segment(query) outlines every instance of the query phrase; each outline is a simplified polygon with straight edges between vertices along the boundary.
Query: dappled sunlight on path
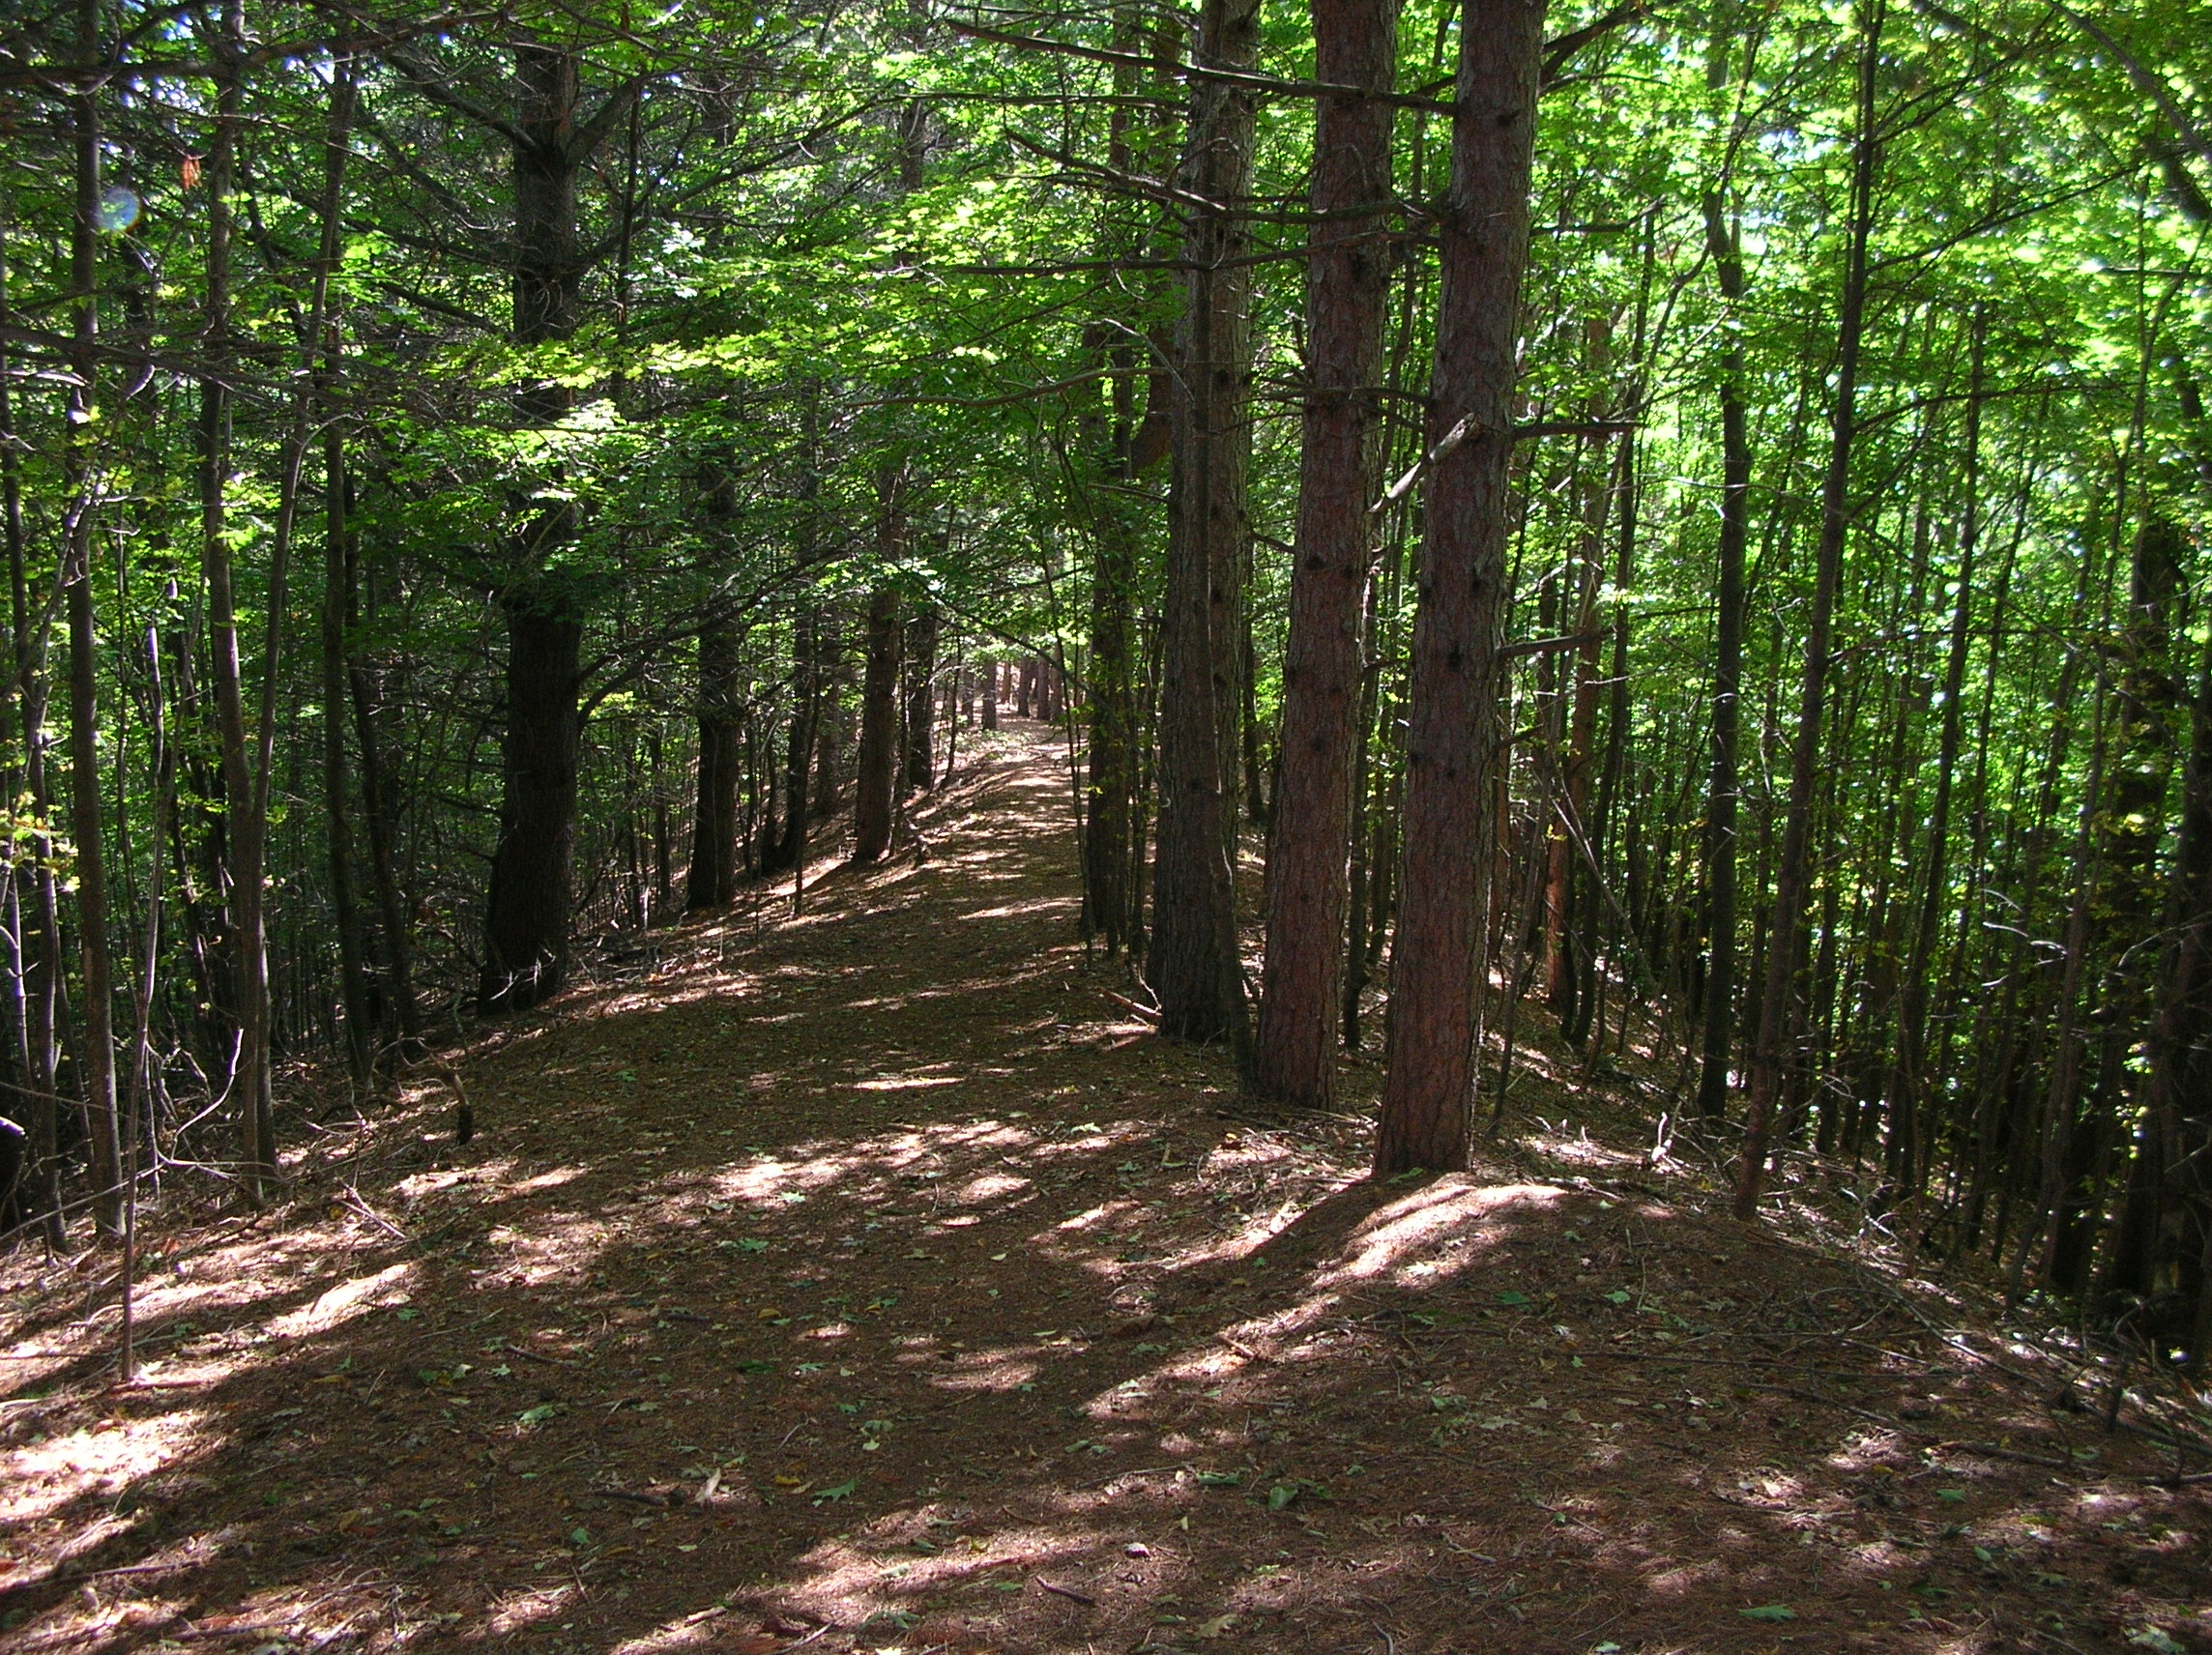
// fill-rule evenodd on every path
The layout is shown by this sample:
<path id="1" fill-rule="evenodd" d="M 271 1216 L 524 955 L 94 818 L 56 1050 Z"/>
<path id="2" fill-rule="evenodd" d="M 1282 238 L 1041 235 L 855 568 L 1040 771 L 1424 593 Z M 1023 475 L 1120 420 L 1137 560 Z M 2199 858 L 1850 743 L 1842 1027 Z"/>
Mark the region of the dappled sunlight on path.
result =
<path id="1" fill-rule="evenodd" d="M 787 882 L 653 940 L 633 971 L 582 988 L 457 1052 L 480 1129 L 465 1150 L 445 1141 L 451 1088 L 426 1074 L 364 1128 L 318 1132 L 298 1156 L 292 1210 L 155 1241 L 143 1312 L 158 1361 L 131 1392 L 101 1389 L 98 1353 L 113 1314 L 80 1330 L 84 1292 L 18 1268 L 8 1342 L 0 1650 L 514 1648 L 585 1655 L 710 1650 L 1458 1650 L 2076 1649 L 2155 1629 L 2186 1648 L 2204 1597 L 2202 1490 L 2156 1488 L 2130 1443 L 2061 1423 L 1926 1328 L 1887 1283 L 1648 1193 L 1533 1172 L 1527 1155 L 1463 1177 L 1368 1184 L 1358 1119 L 1247 1120 L 1221 1055 L 1160 1044 L 1111 997 L 1128 985 L 1078 942 L 1065 757 L 1033 725 L 916 816 L 923 849 L 865 870 L 818 862 L 796 917 Z"/>

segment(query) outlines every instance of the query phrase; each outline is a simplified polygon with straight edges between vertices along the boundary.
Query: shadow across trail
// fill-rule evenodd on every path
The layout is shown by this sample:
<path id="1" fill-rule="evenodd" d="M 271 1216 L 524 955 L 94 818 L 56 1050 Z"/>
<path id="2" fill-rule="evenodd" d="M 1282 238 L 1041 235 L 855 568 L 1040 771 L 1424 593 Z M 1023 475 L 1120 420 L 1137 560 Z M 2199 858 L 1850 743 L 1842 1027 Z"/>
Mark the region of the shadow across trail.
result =
<path id="1" fill-rule="evenodd" d="M 1020 725 L 916 817 L 924 849 L 869 869 L 817 864 L 796 916 L 788 882 L 658 938 L 629 976 L 580 988 L 460 1054 L 480 1130 L 466 1149 L 442 1142 L 443 1084 L 418 1083 L 390 1115 L 302 1147 L 289 1210 L 156 1240 L 143 1308 L 160 1362 L 130 1391 L 102 1391 L 81 1300 L 22 1266 L 13 1275 L 0 1539 L 0 1650 L 522 1648 L 583 1655 L 691 1650 L 1459 1650 L 2077 1649 L 2151 1631 L 2190 1648 L 2206 1604 L 2203 1490 L 2155 1487 L 2156 1460 L 2052 1414 L 1888 1280 L 1647 1192 L 1595 1186 L 1518 1157 L 1467 1176 L 1369 1183 L 1357 1118 L 1251 1123 L 1219 1054 L 1162 1044 L 1111 999 L 1122 977 L 1078 944 L 1066 763 L 1046 727 Z"/>

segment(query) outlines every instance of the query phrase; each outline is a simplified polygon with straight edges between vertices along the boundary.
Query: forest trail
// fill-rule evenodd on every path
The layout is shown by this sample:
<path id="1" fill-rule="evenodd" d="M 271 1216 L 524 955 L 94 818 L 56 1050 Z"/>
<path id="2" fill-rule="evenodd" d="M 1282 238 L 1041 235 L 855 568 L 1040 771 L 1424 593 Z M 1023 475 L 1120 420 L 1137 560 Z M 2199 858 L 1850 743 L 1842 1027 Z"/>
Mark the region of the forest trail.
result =
<path id="1" fill-rule="evenodd" d="M 1124 985 L 1077 944 L 1066 758 L 1047 727 L 1021 723 L 916 817 L 926 849 L 870 870 L 816 865 L 803 914 L 760 891 L 457 1054 L 479 1131 L 453 1147 L 450 1088 L 424 1073 L 395 1108 L 309 1137 L 286 1211 L 150 1239 L 139 1316 L 154 1361 L 137 1388 L 105 1388 L 113 1307 L 84 1325 L 85 1281 L 10 1262 L 0 1497 L 0 1650 L 515 1648 L 585 1655 L 685 1651 L 1609 1651 L 2191 1649 L 2212 1637 L 2204 1484 L 2157 1485 L 2170 1458 L 2045 1405 L 2057 1382 L 1929 1292 L 1701 1211 L 1696 1189 L 1606 1146 L 1602 1114 L 1522 1141 L 1472 1176 L 1372 1186 L 1360 1117 L 1254 1124 L 1218 1055 L 1163 1045 L 1107 996 Z"/>

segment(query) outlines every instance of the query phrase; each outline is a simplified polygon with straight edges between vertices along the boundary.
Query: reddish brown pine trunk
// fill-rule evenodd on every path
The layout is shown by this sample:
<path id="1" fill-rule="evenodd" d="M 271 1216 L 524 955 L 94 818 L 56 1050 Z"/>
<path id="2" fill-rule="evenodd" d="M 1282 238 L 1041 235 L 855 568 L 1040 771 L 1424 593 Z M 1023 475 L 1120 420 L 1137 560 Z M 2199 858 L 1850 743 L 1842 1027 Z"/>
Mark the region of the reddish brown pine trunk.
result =
<path id="1" fill-rule="evenodd" d="M 1392 106 L 1379 99 L 1336 98 L 1319 104 L 1311 204 L 1315 218 L 1306 286 L 1309 388 L 1304 417 L 1297 537 L 1284 678 L 1281 751 L 1266 900 L 1266 947 L 1255 1056 L 1255 1091 L 1288 1104 L 1325 1107 L 1331 1100 L 1345 915 L 1356 713 L 1361 681 L 1360 624 L 1369 562 L 1370 513 L 1389 262 L 1379 207 L 1389 198 Z M 1396 0 L 1312 0 L 1318 79 L 1386 92 L 1394 80 Z"/>
<path id="2" fill-rule="evenodd" d="M 996 731 L 999 727 L 1000 701 L 999 697 L 1000 664 L 994 661 L 984 663 L 981 669 L 981 728 L 987 731 Z"/>
<path id="3" fill-rule="evenodd" d="M 898 705 L 900 640 L 899 599 L 894 590 L 881 587 L 872 595 L 868 611 L 860 734 L 857 769 L 855 863 L 880 860 L 889 851 L 898 752 Z"/>
<path id="4" fill-rule="evenodd" d="M 1495 750 L 1512 432 L 1511 418 L 1545 11 L 1543 0 L 1468 0 L 1462 25 L 1450 186 L 1441 218 L 1441 281 L 1434 377 L 1433 454 L 1412 652 L 1406 760 L 1403 869 L 1392 964 L 1386 1070 L 1375 1171 L 1464 1168 L 1468 1159 L 1488 834 L 1487 795 Z"/>

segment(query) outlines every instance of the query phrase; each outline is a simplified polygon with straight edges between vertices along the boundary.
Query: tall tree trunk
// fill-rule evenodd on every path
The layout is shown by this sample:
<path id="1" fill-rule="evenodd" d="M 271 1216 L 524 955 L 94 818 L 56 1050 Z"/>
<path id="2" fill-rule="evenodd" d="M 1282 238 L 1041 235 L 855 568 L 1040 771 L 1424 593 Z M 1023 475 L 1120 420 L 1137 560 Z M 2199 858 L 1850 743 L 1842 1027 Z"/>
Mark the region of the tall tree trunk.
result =
<path id="1" fill-rule="evenodd" d="M 1542 0 L 1468 0 L 1463 15 L 1453 125 L 1451 180 L 1441 214 L 1429 490 L 1411 675 L 1403 824 L 1404 845 L 1376 1172 L 1464 1169 L 1468 1160 L 1484 906 L 1490 869 L 1491 786 L 1498 751 L 1513 409 L 1545 10 Z"/>
<path id="2" fill-rule="evenodd" d="M 1885 0 L 1858 0 L 1860 44 L 1848 252 L 1837 326 L 1838 351 L 1830 452 L 1823 483 L 1814 591 L 1805 631 L 1804 662 L 1792 753 L 1791 780 L 1765 949 L 1765 975 L 1751 1063 L 1746 1133 L 1733 1205 L 1736 1217 L 1748 1220 L 1756 1210 L 1784 1077 L 1804 916 L 1810 891 L 1812 826 L 1828 683 L 1831 628 L 1849 520 L 1850 464 L 1856 433 L 1856 395 L 1866 305 L 1868 260 L 1878 148 L 1876 121 L 1876 84 Z"/>
<path id="3" fill-rule="evenodd" d="M 580 722 L 582 597 L 558 562 L 579 528 L 576 507 L 556 488 L 530 492 L 517 488 L 508 552 L 509 567 L 498 593 L 508 633 L 502 809 L 486 899 L 480 1003 L 488 1013 L 526 1010 L 558 990 L 567 967 Z M 511 243 L 512 341 L 524 351 L 568 338 L 577 325 L 583 258 L 577 221 L 577 177 L 626 96 L 619 94 L 590 119 L 581 119 L 580 67 L 573 49 L 527 40 L 515 45 L 516 93 L 511 152 L 514 224 Z M 572 392 L 553 379 L 524 385 L 515 395 L 516 416 L 525 428 L 550 428 L 573 407 Z"/>
<path id="4" fill-rule="evenodd" d="M 863 682 L 855 814 L 856 844 L 852 860 L 862 865 L 880 860 L 890 848 L 898 748 L 898 703 L 900 641 L 900 604 L 896 590 L 885 585 L 870 595 L 865 637 L 866 659 Z"/>
<path id="5" fill-rule="evenodd" d="M 1275 797 L 1266 890 L 1266 939 L 1254 1062 L 1254 1089 L 1267 1099 L 1297 1106 L 1326 1107 L 1333 1094 L 1359 695 L 1362 602 L 1368 580 L 1384 323 L 1391 273 L 1382 208 L 1391 194 L 1392 105 L 1379 98 L 1324 98 L 1318 106 L 1306 289 L 1307 373 L 1296 538 L 1283 683 L 1281 765 Z M 1386 93 L 1395 83 L 1396 0 L 1312 0 L 1317 79 Z"/>
<path id="6" fill-rule="evenodd" d="M 73 101 L 75 148 L 74 206 L 71 242 L 71 279 L 74 316 L 64 465 L 64 570 L 70 641 L 72 792 L 84 1033 L 80 1066 L 90 1143 L 90 1168 L 96 1224 L 102 1235 L 120 1236 L 123 1219 L 112 1015 L 112 990 L 98 717 L 98 649 L 93 588 L 92 544 L 97 507 L 98 248 L 102 153 L 97 82 L 89 81 Z M 76 23 L 79 61 L 89 64 L 101 61 L 100 0 L 78 0 Z"/>
<path id="7" fill-rule="evenodd" d="M 1201 1042 L 1227 1037 L 1242 1064 L 1249 1036 L 1235 905 L 1236 733 L 1239 727 L 1240 576 L 1248 530 L 1245 496 L 1250 382 L 1249 272 L 1237 261 L 1249 244 L 1247 221 L 1239 214 L 1249 191 L 1256 115 L 1253 95 L 1230 82 L 1203 79 L 1192 82 L 1189 149 L 1179 179 L 1186 194 L 1210 204 L 1190 210 L 1184 254 L 1188 269 L 1173 397 L 1172 479 L 1159 740 L 1159 808 L 1153 886 L 1153 924 L 1145 975 L 1161 1010 L 1161 1033 Z M 1195 59 L 1204 68 L 1249 73 L 1257 64 L 1259 0 L 1205 0 Z"/>

